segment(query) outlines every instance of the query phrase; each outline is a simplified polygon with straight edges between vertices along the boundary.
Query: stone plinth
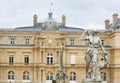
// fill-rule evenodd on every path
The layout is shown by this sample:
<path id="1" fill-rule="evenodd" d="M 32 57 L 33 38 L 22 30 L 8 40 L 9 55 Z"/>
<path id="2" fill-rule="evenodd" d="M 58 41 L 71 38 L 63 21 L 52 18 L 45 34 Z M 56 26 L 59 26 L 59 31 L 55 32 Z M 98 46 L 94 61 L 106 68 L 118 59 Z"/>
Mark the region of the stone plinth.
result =
<path id="1" fill-rule="evenodd" d="M 84 79 L 83 78 L 82 83 L 102 83 L 102 81 L 97 81 L 90 79 Z"/>

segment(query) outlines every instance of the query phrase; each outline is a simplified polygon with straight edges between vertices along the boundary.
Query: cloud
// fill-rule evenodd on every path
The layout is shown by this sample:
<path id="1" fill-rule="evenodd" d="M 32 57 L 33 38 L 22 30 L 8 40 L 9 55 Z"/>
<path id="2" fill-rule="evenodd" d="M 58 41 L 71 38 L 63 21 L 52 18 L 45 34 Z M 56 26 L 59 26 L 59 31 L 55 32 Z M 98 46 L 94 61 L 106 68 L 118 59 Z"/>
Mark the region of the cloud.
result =
<path id="1" fill-rule="evenodd" d="M 92 29 L 93 28 L 104 28 L 104 20 L 106 19 L 110 19 L 112 22 L 112 15 L 113 13 L 117 13 L 120 14 L 119 7 L 120 9 L 120 4 L 119 6 L 120 0 L 98 0 L 63 0 L 51 0 L 53 4 L 52 10 L 54 14 L 54 18 L 58 20 L 59 21 L 61 21 L 61 17 L 63 14 L 66 15 L 67 19 L 67 25 L 71 25 L 71 26 L 75 25 L 79 27 L 88 28 Z M 27 26 L 32 25 L 33 17 L 34 14 L 37 14 L 39 18 L 39 21 L 43 19 L 48 17 L 47 13 L 49 12 L 50 8 L 50 0 L 1 0 L 0 7 L 0 28 L 12 27 L 13 28 L 21 26 Z"/>

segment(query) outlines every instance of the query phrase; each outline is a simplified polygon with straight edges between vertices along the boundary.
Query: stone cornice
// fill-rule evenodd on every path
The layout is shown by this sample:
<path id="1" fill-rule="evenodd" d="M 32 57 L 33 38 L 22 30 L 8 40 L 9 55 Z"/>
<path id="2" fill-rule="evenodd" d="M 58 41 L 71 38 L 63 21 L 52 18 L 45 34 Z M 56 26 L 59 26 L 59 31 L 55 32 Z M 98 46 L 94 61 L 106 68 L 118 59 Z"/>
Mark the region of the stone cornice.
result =
<path id="1" fill-rule="evenodd" d="M 17 35 L 15 36 L 22 35 L 39 35 L 40 33 L 36 31 L 37 32 L 33 31 L 16 31 L 12 30 L 14 31 L 0 31 L 0 35 L 5 34 L 5 35 L 9 34 L 8 37 L 11 33 L 11 35 Z"/>

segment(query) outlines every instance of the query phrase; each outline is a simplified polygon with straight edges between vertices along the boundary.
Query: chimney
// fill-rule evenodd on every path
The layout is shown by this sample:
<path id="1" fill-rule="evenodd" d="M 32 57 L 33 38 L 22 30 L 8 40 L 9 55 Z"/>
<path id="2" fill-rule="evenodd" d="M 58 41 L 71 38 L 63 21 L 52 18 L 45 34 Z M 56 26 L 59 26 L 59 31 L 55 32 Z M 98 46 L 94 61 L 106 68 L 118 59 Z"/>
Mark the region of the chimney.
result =
<path id="1" fill-rule="evenodd" d="M 105 29 L 107 29 L 109 27 L 110 23 L 111 22 L 107 19 L 106 21 L 105 19 Z"/>
<path id="2" fill-rule="evenodd" d="M 118 19 L 118 14 L 116 13 L 114 14 L 113 15 L 113 25 L 115 25 L 115 24 Z"/>
<path id="3" fill-rule="evenodd" d="M 33 17 L 33 25 L 36 26 L 37 24 L 37 20 L 38 16 L 35 14 Z"/>
<path id="4" fill-rule="evenodd" d="M 62 22 L 63 26 L 66 26 L 66 16 L 64 14 L 62 17 Z"/>

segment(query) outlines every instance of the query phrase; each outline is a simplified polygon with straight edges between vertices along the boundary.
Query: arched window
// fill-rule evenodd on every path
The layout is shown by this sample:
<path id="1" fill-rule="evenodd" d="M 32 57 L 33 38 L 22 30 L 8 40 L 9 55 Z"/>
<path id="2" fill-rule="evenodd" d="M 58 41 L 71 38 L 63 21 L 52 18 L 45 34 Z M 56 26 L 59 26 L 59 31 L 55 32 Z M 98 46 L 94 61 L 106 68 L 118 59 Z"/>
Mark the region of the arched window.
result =
<path id="1" fill-rule="evenodd" d="M 23 71 L 23 80 L 29 80 L 30 79 L 29 76 L 29 72 L 25 71 L 24 73 Z"/>
<path id="2" fill-rule="evenodd" d="M 53 64 L 53 56 L 50 52 L 47 56 L 47 64 Z"/>
<path id="3" fill-rule="evenodd" d="M 9 71 L 8 74 L 8 80 L 14 80 L 14 72 L 13 71 Z"/>
<path id="4" fill-rule="evenodd" d="M 104 72 L 102 72 L 101 75 L 103 81 L 106 81 L 106 73 Z"/>
<path id="5" fill-rule="evenodd" d="M 47 73 L 46 78 L 46 80 L 53 80 L 53 73 L 49 73 L 51 72 Z"/>
<path id="6" fill-rule="evenodd" d="M 76 73 L 75 72 L 71 72 L 70 75 L 70 81 L 75 81 L 76 79 Z"/>

